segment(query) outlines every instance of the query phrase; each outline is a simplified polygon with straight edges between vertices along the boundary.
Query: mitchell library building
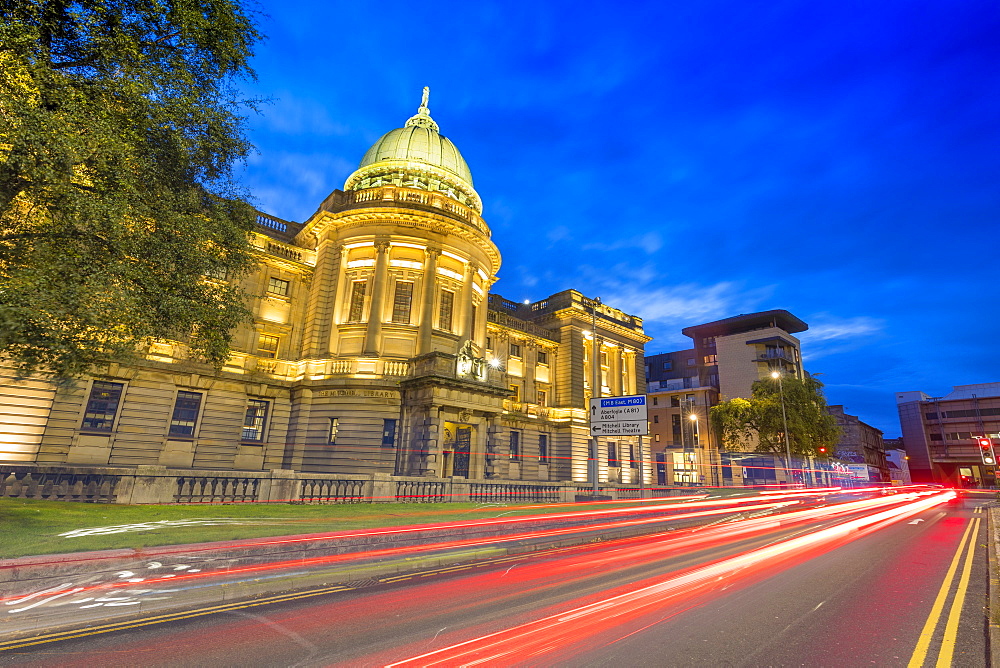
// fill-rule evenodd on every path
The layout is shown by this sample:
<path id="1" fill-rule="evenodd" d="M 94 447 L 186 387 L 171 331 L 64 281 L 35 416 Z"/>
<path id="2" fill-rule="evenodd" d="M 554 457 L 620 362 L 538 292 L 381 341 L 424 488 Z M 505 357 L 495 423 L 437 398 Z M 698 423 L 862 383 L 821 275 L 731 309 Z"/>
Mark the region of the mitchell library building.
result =
<path id="1" fill-rule="evenodd" d="M 642 320 L 570 289 L 533 303 L 516 303 L 490 291 L 501 263 L 466 161 L 430 116 L 426 93 L 417 113 L 401 127 L 387 132 L 368 150 L 341 190 L 334 190 L 304 224 L 260 214 L 254 241 L 261 264 L 242 282 L 252 301 L 253 320 L 236 331 L 232 355 L 221 371 L 188 360 L 179 342 L 154 342 L 140 364 L 108 364 L 69 388 L 7 377 L 0 388 L 0 463 L 58 467 L 162 467 L 192 471 L 289 471 L 318 474 L 361 474 L 478 480 L 587 482 L 589 445 L 588 400 L 598 384 L 600 397 L 645 393 Z M 637 484 L 640 458 L 636 436 L 598 442 L 598 480 L 609 483 Z M 600 378 L 592 378 L 595 355 Z"/>

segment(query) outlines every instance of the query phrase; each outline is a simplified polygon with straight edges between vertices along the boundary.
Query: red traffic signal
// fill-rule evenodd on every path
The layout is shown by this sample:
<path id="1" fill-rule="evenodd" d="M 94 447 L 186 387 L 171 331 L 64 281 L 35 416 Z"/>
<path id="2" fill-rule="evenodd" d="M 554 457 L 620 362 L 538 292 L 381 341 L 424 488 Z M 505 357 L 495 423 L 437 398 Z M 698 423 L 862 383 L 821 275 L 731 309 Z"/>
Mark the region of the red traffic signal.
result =
<path id="1" fill-rule="evenodd" d="M 982 436 L 984 437 L 976 437 L 976 440 L 981 450 L 981 455 L 983 463 L 988 466 L 996 466 L 997 463 L 993 448 L 992 440 L 988 437 Z"/>

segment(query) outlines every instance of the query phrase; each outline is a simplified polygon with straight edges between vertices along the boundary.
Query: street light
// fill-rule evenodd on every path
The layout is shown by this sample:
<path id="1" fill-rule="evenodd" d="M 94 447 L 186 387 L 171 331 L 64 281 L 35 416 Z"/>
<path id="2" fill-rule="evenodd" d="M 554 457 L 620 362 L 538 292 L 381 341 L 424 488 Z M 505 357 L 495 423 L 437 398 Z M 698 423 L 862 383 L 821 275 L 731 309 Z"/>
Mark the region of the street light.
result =
<path id="1" fill-rule="evenodd" d="M 786 471 L 792 479 L 791 482 L 794 483 L 794 479 L 791 472 L 791 458 L 789 438 L 787 428 L 787 423 L 785 405 L 783 394 L 782 376 L 779 371 L 771 371 L 771 377 L 778 380 L 780 401 L 782 412 L 783 430 L 786 449 L 787 465 Z"/>
<path id="2" fill-rule="evenodd" d="M 693 412 L 693 402 L 691 405 L 691 412 L 688 417 L 692 424 L 692 438 L 693 444 L 692 448 L 693 456 L 695 459 L 695 470 L 692 472 L 695 477 L 699 478 L 699 480 L 694 480 L 691 482 L 700 482 L 700 472 L 701 465 L 698 461 L 698 454 L 697 449 L 701 447 L 700 438 L 700 432 L 698 418 L 697 414 Z"/>
<path id="3" fill-rule="evenodd" d="M 591 396 L 596 399 L 601 397 L 600 367 L 597 330 L 597 320 L 596 316 L 597 308 L 601 303 L 601 299 L 598 297 L 591 300 L 592 320 L 592 358 Z M 590 464 L 592 483 L 592 494 L 596 497 L 599 491 L 598 483 L 599 471 L 597 458 L 598 454 L 598 436 L 592 435 L 591 440 Z"/>

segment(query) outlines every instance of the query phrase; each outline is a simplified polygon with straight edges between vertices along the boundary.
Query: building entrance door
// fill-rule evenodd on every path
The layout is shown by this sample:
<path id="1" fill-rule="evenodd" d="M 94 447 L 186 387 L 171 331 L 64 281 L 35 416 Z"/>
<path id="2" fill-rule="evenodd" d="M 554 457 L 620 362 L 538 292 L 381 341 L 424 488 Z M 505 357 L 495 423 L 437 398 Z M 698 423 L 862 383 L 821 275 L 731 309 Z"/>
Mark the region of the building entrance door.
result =
<path id="1" fill-rule="evenodd" d="M 472 428 L 465 426 L 457 426 L 455 433 L 453 471 L 453 475 L 458 476 L 469 477 L 469 471 L 472 437 Z"/>

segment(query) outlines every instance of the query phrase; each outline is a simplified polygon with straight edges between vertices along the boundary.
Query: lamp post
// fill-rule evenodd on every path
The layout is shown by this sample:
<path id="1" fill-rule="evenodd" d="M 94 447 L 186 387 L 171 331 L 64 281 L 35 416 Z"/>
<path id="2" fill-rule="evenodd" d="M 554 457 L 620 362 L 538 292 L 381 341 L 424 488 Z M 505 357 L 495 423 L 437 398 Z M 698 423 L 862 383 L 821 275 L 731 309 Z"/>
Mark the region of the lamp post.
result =
<path id="1" fill-rule="evenodd" d="M 596 319 L 597 306 L 601 304 L 601 300 L 598 296 L 592 302 L 592 372 L 591 385 L 593 398 L 600 398 L 601 394 L 600 377 L 599 379 L 600 367 Z M 592 482 L 593 496 L 598 495 L 598 441 L 596 436 L 592 436 L 591 441 L 590 463 Z"/>
<path id="2" fill-rule="evenodd" d="M 785 404 L 783 395 L 782 374 L 778 371 L 771 371 L 771 377 L 778 380 L 779 392 L 782 413 L 783 431 L 786 450 L 787 463 L 786 468 L 786 472 L 791 479 L 790 483 L 795 483 L 791 471 L 791 458 L 789 438 L 787 428 L 787 424 Z"/>
<path id="3" fill-rule="evenodd" d="M 692 437 L 693 445 L 692 449 L 695 460 L 697 463 L 697 450 L 701 447 L 700 438 L 700 432 L 698 418 L 697 414 L 694 411 L 693 403 L 689 405 L 691 412 L 688 417 L 692 424 Z M 700 478 L 700 474 L 698 470 L 699 466 L 696 464 L 694 473 L 696 477 Z M 695 480 L 692 482 L 700 482 L 700 480 Z"/>

